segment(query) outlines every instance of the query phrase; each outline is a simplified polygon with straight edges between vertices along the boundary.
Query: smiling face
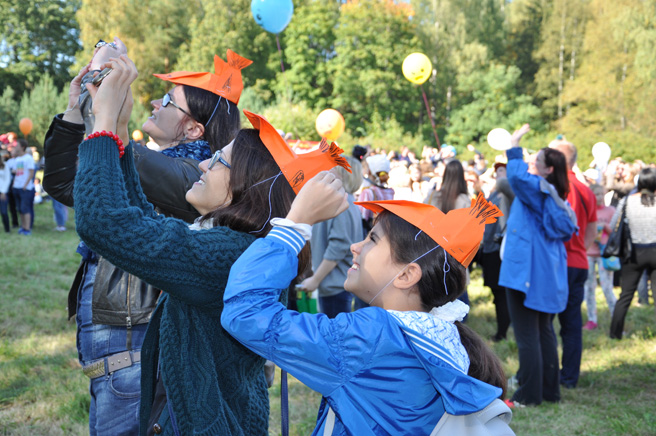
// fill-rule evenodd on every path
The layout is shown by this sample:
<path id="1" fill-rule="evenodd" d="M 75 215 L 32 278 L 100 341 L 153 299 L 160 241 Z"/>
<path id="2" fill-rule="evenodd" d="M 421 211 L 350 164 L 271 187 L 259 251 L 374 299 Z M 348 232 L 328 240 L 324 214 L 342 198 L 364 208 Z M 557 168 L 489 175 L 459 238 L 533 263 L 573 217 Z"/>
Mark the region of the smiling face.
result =
<path id="1" fill-rule="evenodd" d="M 153 109 L 152 114 L 142 126 L 142 130 L 153 138 L 156 143 L 162 147 L 181 141 L 184 136 L 183 122 L 189 119 L 183 112 L 172 104 L 169 104 L 165 107 L 162 106 L 162 98 L 151 102 Z M 190 112 L 184 94 L 182 86 L 175 86 L 169 93 L 171 100 L 186 112 Z"/>
<path id="2" fill-rule="evenodd" d="M 344 288 L 366 302 L 370 301 L 405 267 L 392 261 L 389 242 L 380 224 L 376 224 L 365 240 L 351 245 L 351 251 L 353 255 L 353 264 L 347 273 L 347 278 L 344 284 Z M 377 297 L 371 305 L 378 306 L 382 303 L 383 299 Z"/>
<path id="3" fill-rule="evenodd" d="M 192 187 L 186 194 L 186 199 L 202 216 L 221 207 L 229 205 L 231 201 L 230 183 L 230 169 L 221 162 L 217 162 L 210 171 L 208 170 L 209 158 L 198 165 L 203 174 L 198 182 L 194 183 Z M 221 157 L 232 166 L 232 156 L 233 142 L 222 149 Z"/>

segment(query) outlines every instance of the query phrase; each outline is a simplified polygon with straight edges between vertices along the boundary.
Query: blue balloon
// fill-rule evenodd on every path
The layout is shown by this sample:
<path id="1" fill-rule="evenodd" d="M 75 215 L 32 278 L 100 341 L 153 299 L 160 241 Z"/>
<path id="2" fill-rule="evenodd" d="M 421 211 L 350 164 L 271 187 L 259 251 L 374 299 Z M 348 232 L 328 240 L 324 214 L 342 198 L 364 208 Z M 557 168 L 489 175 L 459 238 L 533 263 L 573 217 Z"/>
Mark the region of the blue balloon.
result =
<path id="1" fill-rule="evenodd" d="M 252 14 L 257 24 L 270 33 L 278 34 L 284 30 L 290 22 L 293 14 L 293 5 L 292 0 L 252 0 L 251 5 Z"/>

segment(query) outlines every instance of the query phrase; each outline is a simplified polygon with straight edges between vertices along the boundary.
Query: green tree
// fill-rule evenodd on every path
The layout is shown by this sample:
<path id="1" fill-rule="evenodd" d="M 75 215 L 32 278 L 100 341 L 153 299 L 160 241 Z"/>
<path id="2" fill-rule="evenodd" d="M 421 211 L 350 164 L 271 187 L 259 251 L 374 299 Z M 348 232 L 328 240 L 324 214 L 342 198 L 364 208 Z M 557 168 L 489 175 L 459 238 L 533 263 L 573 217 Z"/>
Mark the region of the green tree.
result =
<path id="1" fill-rule="evenodd" d="M 416 130 L 418 117 L 422 109 L 421 97 L 416 88 L 404 78 L 401 69 L 402 62 L 407 55 L 420 49 L 415 27 L 411 18 L 411 10 L 406 3 L 396 3 L 390 0 L 353 0 L 342 4 L 340 17 L 336 31 L 335 56 L 330 63 L 334 87 L 332 105 L 344 115 L 347 127 L 353 132 L 361 136 L 366 122 L 377 112 L 386 120 L 393 116 L 409 131 Z"/>
<path id="2" fill-rule="evenodd" d="M 320 110 L 327 107 L 333 93 L 333 79 L 328 65 L 335 56 L 335 30 L 339 17 L 341 1 L 305 0 L 295 4 L 294 18 L 284 33 L 284 40 L 285 72 L 277 82 L 276 93 L 291 96 L 294 102 L 305 102 L 309 107 Z"/>
<path id="3" fill-rule="evenodd" d="M 12 87 L 6 87 L 0 99 L 0 132 L 5 133 L 3 132 L 13 131 L 17 132 L 18 126 L 17 116 L 19 107 L 18 103 L 15 99 L 15 93 Z"/>
<path id="4" fill-rule="evenodd" d="M 540 130 L 544 128 L 540 120 L 540 109 L 533 104 L 530 96 L 518 94 L 515 85 L 521 73 L 519 69 L 513 66 L 493 65 L 486 71 L 476 71 L 467 76 L 461 76 L 457 91 L 463 95 L 464 104 L 453 113 L 452 121 L 447 138 L 448 142 L 463 146 L 472 142 L 481 142 L 485 141 L 487 133 L 494 128 L 502 127 L 512 132 L 516 128 L 525 123 L 530 123 L 533 129 Z"/>
<path id="5" fill-rule="evenodd" d="M 33 128 L 28 138 L 30 145 L 37 146 L 41 151 L 46 132 L 54 115 L 60 112 L 66 107 L 68 99 L 68 89 L 62 92 L 56 87 L 52 78 L 46 74 L 41 79 L 34 87 L 31 91 L 25 91 L 20 103 L 16 119 L 19 120 L 26 117 L 31 119 L 33 123 Z"/>
<path id="6" fill-rule="evenodd" d="M 56 86 L 60 87 L 70 80 L 68 70 L 79 47 L 78 37 L 79 33 L 75 13 L 80 4 L 80 0 L 0 0 L 0 67 L 0 82 L 5 86 L 11 86 L 19 96 L 27 89 L 31 89 L 45 73 L 50 75 Z"/>

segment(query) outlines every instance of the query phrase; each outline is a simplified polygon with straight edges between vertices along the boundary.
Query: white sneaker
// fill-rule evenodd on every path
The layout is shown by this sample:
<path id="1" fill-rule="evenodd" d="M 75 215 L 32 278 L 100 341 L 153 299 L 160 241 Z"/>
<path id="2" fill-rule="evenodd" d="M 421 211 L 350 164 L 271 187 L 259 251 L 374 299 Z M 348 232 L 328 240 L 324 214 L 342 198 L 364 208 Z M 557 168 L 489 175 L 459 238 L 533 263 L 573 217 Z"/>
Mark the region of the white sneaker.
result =
<path id="1" fill-rule="evenodd" d="M 67 230 L 65 226 L 58 226 L 54 229 L 56 230 L 54 231 L 63 232 Z"/>

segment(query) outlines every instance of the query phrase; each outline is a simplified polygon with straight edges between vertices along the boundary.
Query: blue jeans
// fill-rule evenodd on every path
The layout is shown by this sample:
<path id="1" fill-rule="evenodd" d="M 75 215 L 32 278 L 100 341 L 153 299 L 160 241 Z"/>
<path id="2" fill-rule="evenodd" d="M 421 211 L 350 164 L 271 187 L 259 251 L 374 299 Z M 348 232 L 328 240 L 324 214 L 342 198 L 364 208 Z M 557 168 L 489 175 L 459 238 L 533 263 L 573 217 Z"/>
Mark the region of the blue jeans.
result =
<path id="1" fill-rule="evenodd" d="M 560 332 L 563 350 L 562 357 L 562 368 L 560 374 L 560 383 L 570 387 L 575 387 L 579 378 L 582 353 L 582 320 L 581 307 L 584 297 L 585 284 L 587 280 L 588 273 L 588 269 L 568 267 L 568 297 L 566 309 L 558 315 L 561 327 Z"/>
<path id="2" fill-rule="evenodd" d="M 0 199 L 0 215 L 2 216 L 2 220 L 5 233 L 6 232 L 10 232 L 9 220 L 8 209 L 8 199 L 6 196 L 4 200 Z"/>
<path id="3" fill-rule="evenodd" d="M 52 204 L 54 212 L 54 219 L 57 226 L 61 227 L 65 227 L 68 217 L 68 207 L 54 199 L 52 199 Z"/>
<path id="4" fill-rule="evenodd" d="M 330 318 L 335 318 L 340 313 L 347 313 L 351 312 L 352 298 L 352 294 L 346 291 L 340 293 L 333 296 L 323 297 L 319 295 L 319 301 L 321 312 L 325 314 Z"/>
<path id="5" fill-rule="evenodd" d="M 89 389 L 91 398 L 89 414 L 89 430 L 91 436 L 116 435 L 138 435 L 139 424 L 140 381 L 141 362 L 126 368 L 91 380 Z M 77 327 L 77 345 L 80 364 L 85 365 L 110 355 L 127 350 L 127 331 L 126 327 L 92 324 L 92 296 L 97 264 L 86 261 L 86 269 L 78 295 L 78 304 L 76 317 Z M 132 350 L 140 350 L 145 334 L 147 323 L 132 327 Z"/>

